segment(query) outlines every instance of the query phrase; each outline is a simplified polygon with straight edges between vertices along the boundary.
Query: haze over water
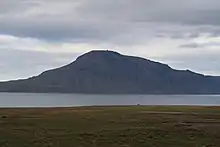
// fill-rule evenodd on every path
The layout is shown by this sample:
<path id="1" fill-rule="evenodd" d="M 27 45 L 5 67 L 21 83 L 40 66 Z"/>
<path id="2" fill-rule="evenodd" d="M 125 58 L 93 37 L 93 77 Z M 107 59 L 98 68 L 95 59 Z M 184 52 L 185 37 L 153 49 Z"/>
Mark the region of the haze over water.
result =
<path id="1" fill-rule="evenodd" d="M 39 93 L 41 94 L 31 93 L 0 93 L 0 108 L 13 107 L 66 107 L 83 106 L 106 105 L 138 105 L 136 104 L 145 105 L 192 105 L 213 106 L 220 106 L 220 95 L 95 95 L 73 94 L 53 94 L 45 93 L 47 94 Z"/>

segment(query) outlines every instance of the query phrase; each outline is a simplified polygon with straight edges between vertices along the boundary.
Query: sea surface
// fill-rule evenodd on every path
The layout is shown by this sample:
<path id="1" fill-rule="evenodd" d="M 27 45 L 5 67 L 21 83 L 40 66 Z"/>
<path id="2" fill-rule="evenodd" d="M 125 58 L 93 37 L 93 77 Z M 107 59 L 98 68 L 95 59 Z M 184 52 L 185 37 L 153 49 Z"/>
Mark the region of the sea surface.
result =
<path id="1" fill-rule="evenodd" d="M 47 94 L 39 93 L 0 93 L 0 108 L 10 107 L 8 108 L 15 107 L 64 107 L 83 106 L 87 106 L 110 105 L 164 105 L 191 105 L 214 106 L 220 106 L 220 95 L 97 95 L 75 94 L 53 94 L 45 93 Z"/>

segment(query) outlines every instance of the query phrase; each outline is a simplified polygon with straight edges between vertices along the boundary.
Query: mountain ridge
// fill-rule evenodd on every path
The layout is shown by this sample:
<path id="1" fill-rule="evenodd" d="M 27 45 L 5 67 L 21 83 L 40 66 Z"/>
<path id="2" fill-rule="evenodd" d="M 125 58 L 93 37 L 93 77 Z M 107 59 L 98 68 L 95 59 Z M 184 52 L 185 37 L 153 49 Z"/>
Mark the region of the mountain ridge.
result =
<path id="1" fill-rule="evenodd" d="M 80 56 L 74 61 L 69 64 L 62 67 L 46 71 L 37 76 L 32 77 L 27 79 L 4 82 L 0 82 L 0 92 L 32 92 L 51 93 L 55 92 L 62 93 L 73 93 L 96 94 L 220 94 L 220 77 L 214 76 L 207 76 L 188 70 L 176 70 L 170 67 L 169 65 L 139 57 L 123 55 L 114 51 L 100 50 L 102 51 L 91 51 Z"/>

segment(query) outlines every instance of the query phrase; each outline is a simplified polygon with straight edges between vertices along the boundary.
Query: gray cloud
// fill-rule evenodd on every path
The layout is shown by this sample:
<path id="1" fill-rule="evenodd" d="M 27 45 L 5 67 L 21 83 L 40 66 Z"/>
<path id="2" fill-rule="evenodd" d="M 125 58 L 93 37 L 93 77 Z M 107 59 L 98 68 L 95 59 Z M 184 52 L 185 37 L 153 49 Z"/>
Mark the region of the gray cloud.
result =
<path id="1" fill-rule="evenodd" d="M 220 42 L 209 42 L 207 43 L 189 43 L 180 45 L 180 48 L 200 48 L 198 49 L 209 47 L 220 47 Z"/>
<path id="2" fill-rule="evenodd" d="M 196 43 L 187 43 L 189 44 L 184 44 L 180 45 L 180 48 L 200 48 L 203 47 L 201 48 L 205 47 Z"/>
<path id="3" fill-rule="evenodd" d="M 20 13 L 24 12 L 29 9 L 33 7 L 38 5 L 38 3 L 33 1 L 25 0 L 8 0 L 6 1 L 0 1 L 0 16 L 6 14 L 8 15 L 13 14 L 11 15 L 18 13 L 18 12 Z"/>
<path id="4" fill-rule="evenodd" d="M 205 25 L 219 25 L 218 13 L 220 10 L 220 2 L 217 0 L 201 1 L 203 0 L 187 0 L 183 1 L 171 0 L 167 1 L 161 0 L 135 0 L 137 1 L 131 0 L 123 0 L 104 2 L 101 0 L 97 0 L 93 1 L 87 1 L 82 9 L 85 16 L 94 16 L 103 19 L 108 19 L 128 21 L 140 22 L 151 21 L 155 22 L 178 23 L 182 24 Z"/>
<path id="5" fill-rule="evenodd" d="M 91 42 L 95 41 L 119 43 L 130 42 L 136 43 L 140 40 L 149 36 L 157 36 L 163 33 L 167 36 L 171 35 L 171 38 L 181 38 L 186 36 L 185 31 L 192 32 L 192 27 L 186 30 L 186 26 L 190 27 L 194 26 L 196 36 L 195 37 L 199 35 L 195 27 L 207 27 L 204 30 L 200 29 L 200 33 L 207 32 L 213 34 L 219 34 L 220 21 L 218 16 L 220 9 L 220 2 L 217 0 L 201 1 L 203 0 L 191 0 L 181 1 L 171 0 L 167 1 L 161 0 L 115 0 L 111 1 L 95 0 L 92 1 L 88 0 L 74 1 L 68 0 L 62 1 L 54 0 L 50 1 L 42 0 L 33 1 L 21 0 L 10 0 L 6 2 L 1 2 L 0 9 L 0 34 L 8 34 L 21 37 L 29 37 L 53 41 Z M 180 26 L 175 29 L 174 25 Z M 135 39 L 129 39 L 135 36 Z M 194 35 L 188 35 L 188 37 L 192 36 Z"/>

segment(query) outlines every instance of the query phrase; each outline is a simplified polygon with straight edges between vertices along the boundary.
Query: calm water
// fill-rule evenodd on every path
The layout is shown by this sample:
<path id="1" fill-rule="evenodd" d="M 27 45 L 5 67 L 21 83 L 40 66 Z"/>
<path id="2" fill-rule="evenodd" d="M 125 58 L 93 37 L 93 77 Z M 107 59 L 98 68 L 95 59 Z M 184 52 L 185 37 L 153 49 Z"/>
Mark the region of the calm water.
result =
<path id="1" fill-rule="evenodd" d="M 220 95 L 201 95 L 197 96 L 193 95 L 94 95 L 72 94 L 45 94 L 23 93 L 0 93 L 0 107 L 62 107 L 81 106 L 104 105 L 135 105 L 139 104 L 144 105 L 220 105 Z"/>

